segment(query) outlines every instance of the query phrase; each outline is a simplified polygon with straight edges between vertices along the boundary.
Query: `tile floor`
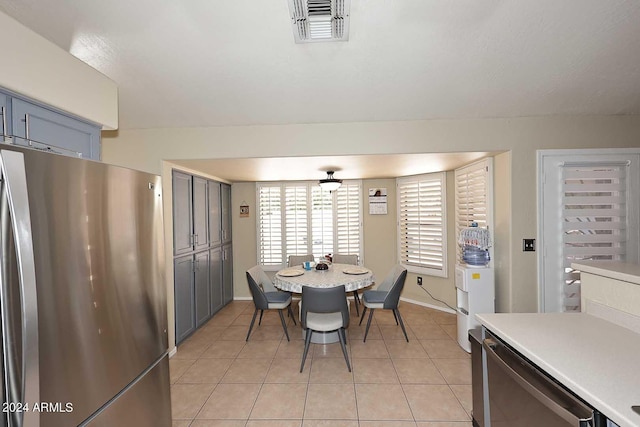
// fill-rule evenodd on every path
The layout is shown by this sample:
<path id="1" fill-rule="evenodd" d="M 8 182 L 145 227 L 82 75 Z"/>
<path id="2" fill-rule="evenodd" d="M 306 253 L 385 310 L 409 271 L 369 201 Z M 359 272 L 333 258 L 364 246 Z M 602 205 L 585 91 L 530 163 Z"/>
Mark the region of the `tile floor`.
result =
<path id="1" fill-rule="evenodd" d="M 177 353 L 170 361 L 173 427 L 226 427 L 290 427 L 471 427 L 471 371 L 469 355 L 460 348 L 455 340 L 456 328 L 454 315 L 403 302 L 400 307 L 410 341 L 406 342 L 390 311 L 376 310 L 366 344 L 362 342 L 366 320 L 360 328 L 354 311 L 348 331 L 348 346 L 353 372 L 348 372 L 339 344 L 322 345 L 312 344 L 303 373 L 298 373 L 304 344 L 300 326 L 287 319 L 291 342 L 287 342 L 277 312 L 265 312 L 261 326 L 255 327 L 247 343 L 245 339 L 253 311 L 253 303 L 249 301 L 234 301 L 218 313 L 204 326 L 179 346 Z"/>

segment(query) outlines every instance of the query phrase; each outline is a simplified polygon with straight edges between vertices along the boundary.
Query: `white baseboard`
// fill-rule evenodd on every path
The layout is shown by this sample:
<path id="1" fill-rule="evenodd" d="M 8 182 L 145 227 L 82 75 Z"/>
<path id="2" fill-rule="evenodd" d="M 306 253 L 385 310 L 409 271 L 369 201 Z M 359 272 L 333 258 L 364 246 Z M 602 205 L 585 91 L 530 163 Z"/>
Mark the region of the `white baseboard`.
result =
<path id="1" fill-rule="evenodd" d="M 169 358 L 171 358 L 177 354 L 177 348 L 175 345 L 172 350 L 170 350 L 169 354 Z"/>
<path id="2" fill-rule="evenodd" d="M 441 311 L 452 314 L 456 314 L 456 312 L 452 309 L 435 305 L 422 302 L 415 300 L 410 299 L 401 297 L 400 300 L 403 301 L 421 306 Z"/>
<path id="3" fill-rule="evenodd" d="M 454 310 L 447 308 L 427 303 L 402 297 L 400 299 L 405 302 L 414 304 L 444 312 L 452 314 L 457 314 Z M 234 297 L 234 300 L 241 301 L 252 301 L 252 297 Z M 349 300 L 354 298 L 352 296 L 348 296 Z"/>

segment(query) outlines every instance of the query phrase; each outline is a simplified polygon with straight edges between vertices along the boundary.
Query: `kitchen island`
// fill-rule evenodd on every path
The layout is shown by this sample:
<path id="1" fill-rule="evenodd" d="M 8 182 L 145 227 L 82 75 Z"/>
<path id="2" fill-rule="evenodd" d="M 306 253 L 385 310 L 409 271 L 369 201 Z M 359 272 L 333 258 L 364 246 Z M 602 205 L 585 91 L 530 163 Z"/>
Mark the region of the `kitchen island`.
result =
<path id="1" fill-rule="evenodd" d="M 631 405 L 640 405 L 640 334 L 596 316 L 585 313 L 530 313 L 504 314 L 480 314 L 476 316 L 481 324 L 556 380 L 621 427 L 640 427 L 640 415 L 632 410 Z"/>
<path id="2" fill-rule="evenodd" d="M 615 311 L 619 311 L 640 317 L 640 265 L 633 263 L 627 263 L 607 261 L 596 261 L 572 263 L 572 268 L 581 271 L 581 303 L 582 311 L 604 317 L 616 322 L 618 317 Z M 634 327 L 640 334 L 640 324 Z"/>
<path id="3" fill-rule="evenodd" d="M 640 427 L 640 415 L 631 409 L 633 405 L 640 405 L 640 264 L 604 261 L 572 263 L 572 267 L 581 272 L 581 313 L 480 314 L 476 316 L 483 326 L 538 367 L 621 427 Z"/>

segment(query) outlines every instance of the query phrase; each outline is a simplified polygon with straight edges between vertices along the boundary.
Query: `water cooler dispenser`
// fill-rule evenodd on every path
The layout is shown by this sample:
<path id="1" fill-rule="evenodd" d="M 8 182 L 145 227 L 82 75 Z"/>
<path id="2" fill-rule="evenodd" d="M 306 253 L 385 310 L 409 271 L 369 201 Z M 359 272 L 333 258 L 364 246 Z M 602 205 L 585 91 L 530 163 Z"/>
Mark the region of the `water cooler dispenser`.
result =
<path id="1" fill-rule="evenodd" d="M 457 296 L 457 337 L 459 345 L 468 352 L 471 352 L 471 345 L 468 338 L 469 330 L 480 326 L 479 322 L 475 319 L 475 314 L 480 313 L 493 313 L 495 309 L 494 273 L 493 268 L 487 267 L 475 267 L 463 265 L 457 265 L 455 273 L 455 281 Z"/>
<path id="2" fill-rule="evenodd" d="M 457 336 L 459 345 L 468 352 L 471 352 L 471 345 L 468 338 L 469 330 L 479 327 L 479 323 L 475 318 L 476 313 L 495 313 L 495 288 L 494 271 L 490 265 L 489 248 L 491 244 L 489 230 L 475 225 L 462 230 L 459 237 L 458 242 L 461 248 L 461 256 L 460 263 L 456 266 L 455 277 L 455 282 L 457 297 Z"/>

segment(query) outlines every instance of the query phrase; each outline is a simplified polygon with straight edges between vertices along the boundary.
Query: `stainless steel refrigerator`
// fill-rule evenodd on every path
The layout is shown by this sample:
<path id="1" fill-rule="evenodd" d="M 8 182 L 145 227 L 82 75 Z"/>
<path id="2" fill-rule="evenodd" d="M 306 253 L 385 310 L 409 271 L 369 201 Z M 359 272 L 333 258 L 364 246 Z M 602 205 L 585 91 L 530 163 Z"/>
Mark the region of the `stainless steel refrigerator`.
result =
<path id="1" fill-rule="evenodd" d="M 165 288 L 161 184 L 158 176 L 96 162 L 0 144 L 0 300 L 2 343 L 2 399 L 1 426 L 171 426 L 171 410 L 167 348 L 166 292 Z"/>

